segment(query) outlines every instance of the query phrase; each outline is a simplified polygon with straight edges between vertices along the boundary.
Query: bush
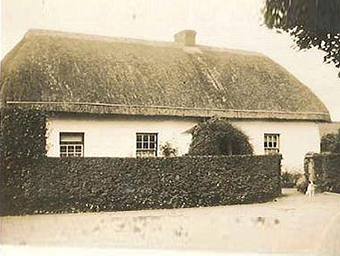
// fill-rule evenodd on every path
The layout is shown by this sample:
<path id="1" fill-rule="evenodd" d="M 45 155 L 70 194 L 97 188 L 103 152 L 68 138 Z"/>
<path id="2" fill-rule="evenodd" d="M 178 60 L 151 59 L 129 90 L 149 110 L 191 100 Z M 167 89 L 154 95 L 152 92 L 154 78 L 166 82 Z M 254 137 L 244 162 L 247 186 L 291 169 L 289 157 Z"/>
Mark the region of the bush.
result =
<path id="1" fill-rule="evenodd" d="M 337 133 L 329 133 L 325 135 L 321 138 L 321 152 L 327 152 L 336 153 L 340 153 L 340 128 Z"/>
<path id="2" fill-rule="evenodd" d="M 188 155 L 240 155 L 253 154 L 253 150 L 252 146 L 249 142 L 249 138 L 241 131 L 225 120 L 217 118 L 213 118 L 197 125 L 194 129 L 192 135 L 192 141 L 189 150 Z"/>
<path id="3" fill-rule="evenodd" d="M 42 112 L 38 110 L 12 108 L 14 109 L 1 109 L 1 124 L 2 158 L 7 161 L 11 161 L 11 159 L 38 159 L 46 156 L 46 115 Z"/>
<path id="4" fill-rule="evenodd" d="M 165 144 L 160 146 L 160 149 L 162 156 L 167 157 L 175 157 L 177 154 L 177 149 L 172 146 L 171 143 L 167 142 Z"/>
<path id="5" fill-rule="evenodd" d="M 298 173 L 283 172 L 281 176 L 281 187 L 284 188 L 292 188 L 296 187 L 298 181 L 302 176 L 302 174 Z"/>
<path id="6" fill-rule="evenodd" d="M 1 147 L 0 156 L 1 160 L 0 179 L 0 208 L 7 207 L 16 209 L 25 203 L 25 189 L 24 182 L 27 170 L 24 168 L 31 163 L 45 157 L 46 151 L 46 117 L 44 113 L 38 110 L 29 109 L 27 110 L 17 108 L 9 109 L 1 108 L 1 124 L 0 139 Z"/>
<path id="7" fill-rule="evenodd" d="M 325 154 L 314 154 L 313 156 L 315 176 L 315 182 L 320 191 L 327 191 L 331 192 L 340 193 L 340 154 L 329 154 L 323 153 Z"/>
<path id="8" fill-rule="evenodd" d="M 13 178 L 17 181 L 14 185 L 6 183 L 3 205 L 1 211 L 1 215 L 10 215 L 40 213 L 53 213 L 99 211 L 111 211 L 190 207 L 263 202 L 270 200 L 280 195 L 280 168 L 281 156 L 276 154 L 271 156 L 213 156 L 157 158 L 44 158 L 22 165 L 12 165 L 8 167 L 13 170 Z"/>

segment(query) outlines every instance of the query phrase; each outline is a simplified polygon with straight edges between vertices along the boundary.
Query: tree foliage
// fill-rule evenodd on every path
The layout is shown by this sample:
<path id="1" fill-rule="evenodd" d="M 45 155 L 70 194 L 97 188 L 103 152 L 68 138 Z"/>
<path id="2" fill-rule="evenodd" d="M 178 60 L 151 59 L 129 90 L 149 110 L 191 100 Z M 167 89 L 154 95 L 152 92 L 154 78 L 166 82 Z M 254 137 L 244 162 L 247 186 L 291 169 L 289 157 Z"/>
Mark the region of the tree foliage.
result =
<path id="1" fill-rule="evenodd" d="M 266 0 L 264 11 L 265 24 L 270 28 L 274 28 L 281 29 L 290 33 L 300 49 L 308 49 L 312 47 L 316 47 L 326 52 L 323 60 L 327 63 L 333 62 L 337 68 L 340 68 L 340 0 Z"/>
<path id="2" fill-rule="evenodd" d="M 321 152 L 327 152 L 336 153 L 340 153 L 340 128 L 337 133 L 329 133 L 323 136 L 321 140 Z"/>
<path id="3" fill-rule="evenodd" d="M 192 135 L 192 141 L 189 150 L 188 155 L 238 155 L 253 154 L 253 150 L 252 146 L 249 142 L 248 136 L 241 131 L 236 128 L 231 124 L 225 120 L 217 118 L 212 118 L 195 126 Z"/>

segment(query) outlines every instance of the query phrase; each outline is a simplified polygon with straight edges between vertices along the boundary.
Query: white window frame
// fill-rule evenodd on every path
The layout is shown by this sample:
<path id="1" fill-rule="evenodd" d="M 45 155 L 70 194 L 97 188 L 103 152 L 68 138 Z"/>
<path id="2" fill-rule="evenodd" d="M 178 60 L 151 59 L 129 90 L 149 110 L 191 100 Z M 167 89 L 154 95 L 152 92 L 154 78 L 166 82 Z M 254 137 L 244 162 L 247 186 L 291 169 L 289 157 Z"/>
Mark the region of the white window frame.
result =
<path id="1" fill-rule="evenodd" d="M 137 131 L 135 140 L 136 152 L 136 157 L 157 157 L 158 153 L 158 133 L 156 132 L 138 132 Z M 139 137 L 140 138 L 142 139 L 140 141 Z M 153 135 L 153 139 L 152 141 L 152 137 Z"/>
<path id="2" fill-rule="evenodd" d="M 84 139 L 85 135 L 84 132 L 60 132 L 59 135 L 59 156 L 62 157 L 84 157 Z M 70 140 L 68 141 L 67 139 L 63 140 L 62 137 L 68 137 L 66 136 L 75 137 L 79 136 L 81 140 Z"/>
<path id="3" fill-rule="evenodd" d="M 280 152 L 280 134 L 278 133 L 264 133 L 264 144 L 263 142 L 264 149 L 264 153 L 267 154 L 279 154 Z"/>

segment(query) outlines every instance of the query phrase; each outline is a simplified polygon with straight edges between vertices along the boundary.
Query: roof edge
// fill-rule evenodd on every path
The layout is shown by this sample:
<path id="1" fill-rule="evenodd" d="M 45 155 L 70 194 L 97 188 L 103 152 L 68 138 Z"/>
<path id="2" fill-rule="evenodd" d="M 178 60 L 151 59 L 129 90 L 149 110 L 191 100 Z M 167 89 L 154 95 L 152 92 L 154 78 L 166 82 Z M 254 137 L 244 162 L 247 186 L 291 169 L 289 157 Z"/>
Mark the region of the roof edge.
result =
<path id="1" fill-rule="evenodd" d="M 163 46 L 168 46 L 179 47 L 174 42 L 170 41 L 162 41 L 143 39 L 129 37 L 109 36 L 97 34 L 89 34 L 76 32 L 64 31 L 55 30 L 33 29 L 29 29 L 23 37 L 26 38 L 32 36 L 43 36 L 60 37 L 74 39 L 78 39 L 92 41 L 112 42 L 121 43 L 131 43 L 149 45 L 156 46 L 154 45 Z"/>
<path id="2" fill-rule="evenodd" d="M 216 116 L 234 119 L 267 119 L 308 121 L 331 122 L 330 116 L 328 112 L 300 112 L 278 111 L 254 110 L 221 109 L 207 108 L 192 108 L 182 107 L 160 106 L 127 105 L 121 104 L 94 103 L 84 102 L 51 102 L 7 101 L 6 106 L 11 108 L 15 107 L 31 109 L 36 109 L 46 111 L 60 112 L 81 113 L 104 114 L 142 115 L 153 116 L 196 117 L 209 117 Z"/>
<path id="3" fill-rule="evenodd" d="M 93 41 L 112 42 L 121 43 L 140 44 L 144 45 L 164 47 L 185 48 L 194 48 L 206 51 L 225 52 L 235 54 L 252 55 L 256 56 L 265 57 L 263 53 L 245 50 L 236 49 L 232 48 L 227 48 L 216 46 L 204 45 L 196 44 L 191 46 L 187 46 L 179 44 L 173 41 L 161 41 L 149 39 L 132 38 L 128 37 L 110 36 L 103 35 L 97 34 L 89 34 L 76 32 L 64 31 L 53 30 L 35 29 L 30 29 L 25 33 L 24 38 L 26 38 L 32 35 L 43 36 L 62 37 L 66 38 L 79 39 Z"/>

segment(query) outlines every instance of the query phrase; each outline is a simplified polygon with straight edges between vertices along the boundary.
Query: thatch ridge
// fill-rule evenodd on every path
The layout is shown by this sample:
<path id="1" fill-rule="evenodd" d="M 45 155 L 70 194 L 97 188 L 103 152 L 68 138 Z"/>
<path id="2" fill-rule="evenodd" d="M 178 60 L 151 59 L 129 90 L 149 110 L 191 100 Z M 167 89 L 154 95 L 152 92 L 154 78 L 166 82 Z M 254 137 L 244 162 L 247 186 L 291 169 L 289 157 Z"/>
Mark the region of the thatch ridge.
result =
<path id="1" fill-rule="evenodd" d="M 165 46 L 179 48 L 199 48 L 205 50 L 209 50 L 219 52 L 226 52 L 240 54 L 249 55 L 266 56 L 263 54 L 258 52 L 236 49 L 224 48 L 215 46 L 199 45 L 193 47 L 189 46 L 182 47 L 181 45 L 176 44 L 172 42 L 164 41 L 149 40 L 133 38 L 125 37 L 114 37 L 99 35 L 87 34 L 71 32 L 39 29 L 31 29 L 24 35 L 24 39 L 30 36 L 42 36 L 61 37 L 65 38 L 85 40 L 90 41 L 113 42 L 120 43 L 135 44 L 139 44 L 153 46 Z"/>
<path id="2" fill-rule="evenodd" d="M 1 98 L 3 102 L 31 102 L 31 107 L 38 104 L 40 108 L 57 109 L 73 112 L 108 113 L 136 114 L 205 116 L 218 113 L 222 116 L 253 118 L 267 118 L 330 121 L 329 112 L 322 102 L 305 86 L 282 67 L 263 55 L 244 51 L 226 50 L 203 46 L 192 47 L 190 51 L 171 43 L 158 43 L 141 40 L 122 39 L 83 35 L 70 33 L 38 31 L 34 30 L 27 33 L 15 51 L 10 52 L 2 62 Z M 108 104 L 99 106 L 94 104 Z M 65 104 L 52 104 L 57 102 Z M 91 103 L 83 105 L 79 103 Z"/>

